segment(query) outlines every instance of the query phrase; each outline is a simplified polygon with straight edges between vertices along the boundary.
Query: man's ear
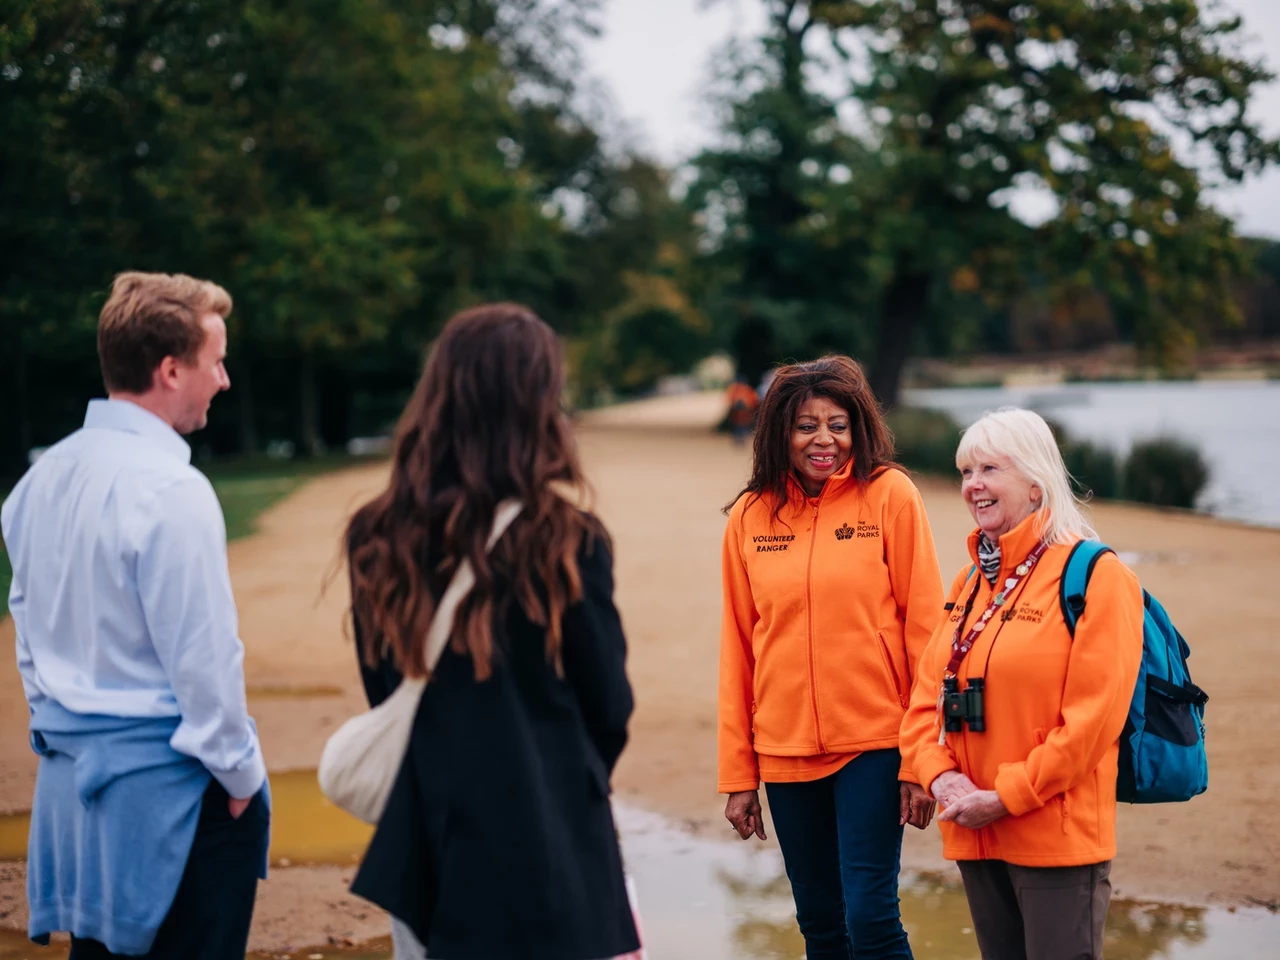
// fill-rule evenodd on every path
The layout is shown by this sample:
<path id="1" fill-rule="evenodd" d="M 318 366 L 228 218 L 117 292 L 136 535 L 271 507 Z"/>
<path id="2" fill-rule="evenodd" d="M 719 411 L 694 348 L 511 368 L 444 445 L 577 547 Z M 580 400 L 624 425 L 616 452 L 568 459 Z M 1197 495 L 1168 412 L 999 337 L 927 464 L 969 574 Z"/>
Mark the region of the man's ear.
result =
<path id="1" fill-rule="evenodd" d="M 172 356 L 166 356 L 160 362 L 153 375 L 153 386 L 169 389 L 175 389 L 178 385 L 180 361 Z"/>

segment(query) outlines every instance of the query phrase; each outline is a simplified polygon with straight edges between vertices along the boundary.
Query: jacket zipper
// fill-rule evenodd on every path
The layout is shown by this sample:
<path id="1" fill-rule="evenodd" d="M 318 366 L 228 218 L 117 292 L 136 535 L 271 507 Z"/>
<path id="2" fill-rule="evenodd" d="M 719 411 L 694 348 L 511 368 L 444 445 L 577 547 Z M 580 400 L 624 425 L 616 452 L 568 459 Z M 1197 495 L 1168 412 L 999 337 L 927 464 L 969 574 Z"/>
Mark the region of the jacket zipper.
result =
<path id="1" fill-rule="evenodd" d="M 806 571 L 807 615 L 807 631 L 811 697 L 813 708 L 818 754 L 825 754 L 818 703 L 814 657 L 812 579 L 811 575 L 813 555 L 817 537 L 817 521 L 820 503 L 814 505 L 810 538 L 810 546 Z"/>

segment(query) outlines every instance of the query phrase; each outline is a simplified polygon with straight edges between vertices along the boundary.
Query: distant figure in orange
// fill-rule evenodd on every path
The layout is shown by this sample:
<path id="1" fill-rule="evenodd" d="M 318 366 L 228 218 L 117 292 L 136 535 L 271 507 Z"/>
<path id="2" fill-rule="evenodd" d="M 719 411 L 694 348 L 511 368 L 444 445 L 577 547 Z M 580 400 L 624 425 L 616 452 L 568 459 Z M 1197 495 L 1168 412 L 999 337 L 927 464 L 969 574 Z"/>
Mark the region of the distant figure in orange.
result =
<path id="1" fill-rule="evenodd" d="M 744 446 L 754 427 L 759 400 L 756 390 L 748 384 L 744 375 L 739 374 L 726 392 L 726 400 L 728 407 L 727 419 L 735 444 Z"/>

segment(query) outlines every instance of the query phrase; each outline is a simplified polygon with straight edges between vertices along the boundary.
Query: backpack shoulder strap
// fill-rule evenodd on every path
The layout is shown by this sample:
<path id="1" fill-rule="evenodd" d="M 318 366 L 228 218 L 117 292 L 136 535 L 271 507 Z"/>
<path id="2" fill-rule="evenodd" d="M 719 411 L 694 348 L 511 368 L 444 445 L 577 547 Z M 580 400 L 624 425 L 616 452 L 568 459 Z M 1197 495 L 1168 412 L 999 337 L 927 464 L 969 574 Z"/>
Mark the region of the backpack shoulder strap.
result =
<path id="1" fill-rule="evenodd" d="M 1094 568 L 1102 555 L 1114 552 L 1110 547 L 1096 540 L 1081 540 L 1071 549 L 1060 583 L 1059 599 L 1062 615 L 1072 637 L 1074 636 L 1077 621 L 1084 611 L 1087 586 Z"/>

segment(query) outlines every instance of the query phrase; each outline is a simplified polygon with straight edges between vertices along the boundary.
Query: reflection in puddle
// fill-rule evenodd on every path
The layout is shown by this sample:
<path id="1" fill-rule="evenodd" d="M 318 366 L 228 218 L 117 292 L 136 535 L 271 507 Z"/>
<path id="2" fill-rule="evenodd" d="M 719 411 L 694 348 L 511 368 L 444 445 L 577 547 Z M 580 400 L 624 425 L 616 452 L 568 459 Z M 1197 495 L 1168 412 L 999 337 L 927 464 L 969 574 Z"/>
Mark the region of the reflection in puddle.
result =
<path id="1" fill-rule="evenodd" d="M 334 698 L 343 696 L 344 692 L 342 688 L 330 685 L 296 686 L 288 686 L 264 684 L 251 684 L 246 687 L 246 694 L 249 700 L 262 699 L 301 699 Z"/>
<path id="2" fill-rule="evenodd" d="M 651 960 L 799 960 L 804 946 L 795 925 L 789 887 L 777 847 L 694 838 L 658 815 L 620 805 L 616 813 L 627 863 L 636 881 Z M 1259 960 L 1276 957 L 1275 944 L 1280 938 L 1280 916 L 1260 910 L 1225 910 L 1114 901 L 1107 920 L 1107 960 Z M 276 863 L 351 863 L 362 854 L 371 830 L 332 806 L 320 796 L 312 770 L 272 775 L 276 814 L 273 825 L 272 858 Z M 918 960 L 980 960 L 963 890 L 938 875 L 917 874 L 904 877 L 901 893 L 904 919 Z M 388 943 L 376 942 L 347 950 L 325 947 L 296 950 L 291 957 L 330 960 L 384 960 L 390 956 Z M 66 957 L 66 945 L 40 949 L 19 934 L 0 931 L 0 960 Z M 0 839 L 20 832 L 23 839 L 17 857 L 25 853 L 25 826 L 15 818 L 0 818 Z"/>
<path id="3" fill-rule="evenodd" d="M 795 922 L 789 887 L 776 846 L 717 842 L 689 837 L 655 814 L 621 807 L 617 812 L 628 866 L 635 876 L 651 960 L 698 958 L 702 960 L 799 960 L 805 953 Z M 1114 900 L 1108 916 L 1106 956 L 1109 960 L 1270 960 L 1276 956 L 1275 944 L 1280 937 L 1280 916 L 1261 910 L 1236 911 L 1146 904 Z M 963 889 L 933 874 L 904 875 L 901 893 L 904 920 L 917 960 L 980 960 Z"/>
<path id="4" fill-rule="evenodd" d="M 333 805 L 320 793 L 314 769 L 271 774 L 270 779 L 273 808 L 271 831 L 271 861 L 278 864 L 321 863 L 343 864 L 359 862 L 372 834 L 372 828 Z"/>
<path id="5" fill-rule="evenodd" d="M 30 817 L 28 813 L 0 816 L 0 860 L 17 860 L 26 858 L 27 850 L 27 841 Z M 4 958 L 4 954 L 0 953 L 0 958 Z"/>
<path id="6" fill-rule="evenodd" d="M 359 861 L 373 830 L 331 804 L 319 791 L 314 769 L 270 774 L 273 805 L 270 858 L 273 864 L 347 864 Z M 25 859 L 29 824 L 29 813 L 0 817 L 0 860 Z M 0 960 L 6 960 L 5 955 L 0 952 Z"/>

